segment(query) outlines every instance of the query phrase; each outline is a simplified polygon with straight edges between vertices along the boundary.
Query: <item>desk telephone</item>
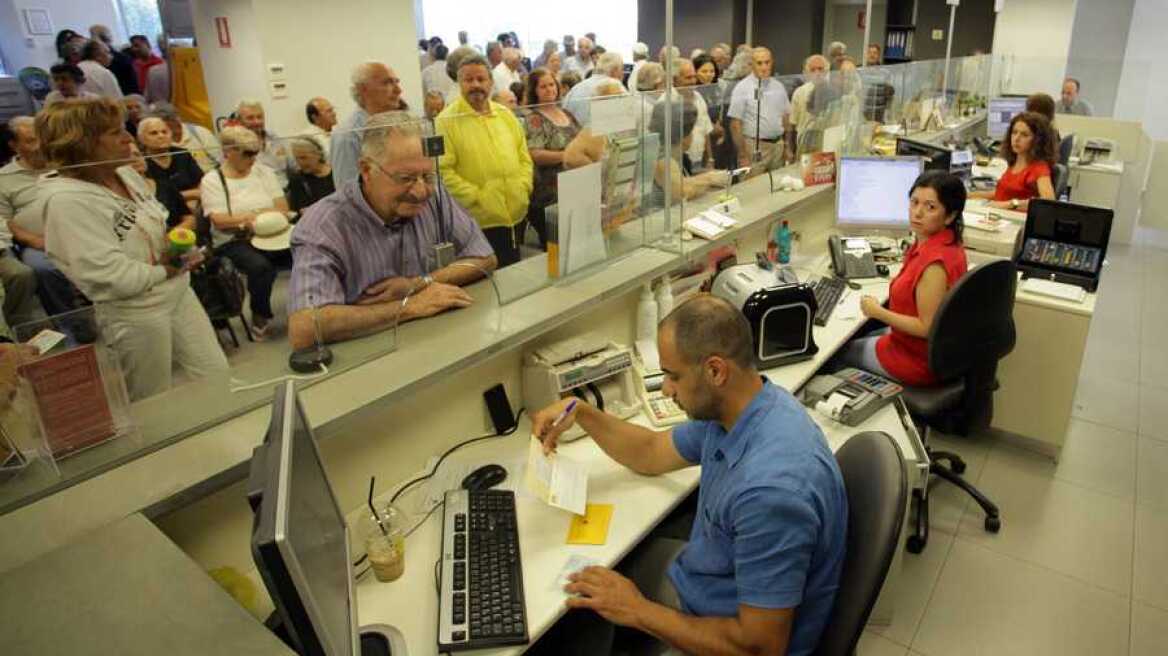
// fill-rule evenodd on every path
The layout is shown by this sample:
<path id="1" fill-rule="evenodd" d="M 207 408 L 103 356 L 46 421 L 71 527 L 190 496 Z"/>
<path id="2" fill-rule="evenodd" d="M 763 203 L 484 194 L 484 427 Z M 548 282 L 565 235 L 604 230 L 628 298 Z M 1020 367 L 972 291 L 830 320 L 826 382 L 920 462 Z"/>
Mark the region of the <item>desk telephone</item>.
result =
<path id="1" fill-rule="evenodd" d="M 831 255 L 833 270 L 837 277 L 846 279 L 865 278 L 874 278 L 879 275 L 876 265 L 872 248 L 867 239 L 832 235 L 828 238 L 829 251 Z"/>
<path id="2" fill-rule="evenodd" d="M 815 376 L 805 385 L 800 395 L 804 404 L 846 425 L 857 426 L 865 421 L 877 411 L 901 394 L 903 388 L 894 382 L 880 376 L 854 368 L 846 368 L 833 374 Z"/>
<path id="3" fill-rule="evenodd" d="M 665 375 L 661 370 L 655 344 L 651 341 L 637 341 L 636 348 L 639 358 L 635 365 L 640 383 L 638 391 L 645 412 L 650 422 L 657 428 L 665 428 L 689 420 L 685 411 L 661 391 Z"/>

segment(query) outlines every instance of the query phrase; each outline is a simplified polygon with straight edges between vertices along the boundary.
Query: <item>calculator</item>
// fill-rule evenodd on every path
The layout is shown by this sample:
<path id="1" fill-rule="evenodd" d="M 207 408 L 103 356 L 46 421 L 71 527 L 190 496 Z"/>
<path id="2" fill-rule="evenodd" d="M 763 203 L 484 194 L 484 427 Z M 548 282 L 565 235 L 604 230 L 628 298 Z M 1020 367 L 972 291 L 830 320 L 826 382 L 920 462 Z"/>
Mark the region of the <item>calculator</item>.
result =
<path id="1" fill-rule="evenodd" d="M 650 422 L 657 427 L 668 427 L 688 420 L 688 416 L 675 402 L 660 391 L 651 391 L 641 398 Z"/>

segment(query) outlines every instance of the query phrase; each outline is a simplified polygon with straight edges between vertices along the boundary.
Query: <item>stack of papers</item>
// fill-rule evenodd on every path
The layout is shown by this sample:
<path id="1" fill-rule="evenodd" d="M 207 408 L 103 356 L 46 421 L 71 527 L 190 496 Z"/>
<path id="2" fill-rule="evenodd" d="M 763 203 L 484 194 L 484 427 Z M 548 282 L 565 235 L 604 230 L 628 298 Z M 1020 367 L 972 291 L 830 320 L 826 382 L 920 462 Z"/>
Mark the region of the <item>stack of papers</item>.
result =
<path id="1" fill-rule="evenodd" d="M 544 455 L 542 443 L 533 435 L 529 445 L 528 458 L 525 477 L 525 487 L 530 494 L 552 506 L 566 510 L 578 515 L 585 515 L 587 504 L 587 489 L 588 477 L 587 468 L 582 464 L 563 457 L 556 453 Z"/>

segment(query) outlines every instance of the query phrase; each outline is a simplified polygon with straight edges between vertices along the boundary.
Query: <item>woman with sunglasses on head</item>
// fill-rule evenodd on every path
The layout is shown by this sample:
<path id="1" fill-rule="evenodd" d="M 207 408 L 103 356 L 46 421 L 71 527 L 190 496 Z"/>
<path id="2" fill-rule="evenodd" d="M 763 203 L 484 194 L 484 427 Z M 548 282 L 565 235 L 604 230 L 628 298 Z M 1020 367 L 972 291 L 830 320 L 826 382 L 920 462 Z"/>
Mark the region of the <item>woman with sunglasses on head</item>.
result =
<path id="1" fill-rule="evenodd" d="M 200 186 L 204 212 L 210 220 L 212 245 L 216 253 L 228 257 L 247 278 L 252 316 L 252 335 L 261 342 L 268 334 L 273 316 L 270 296 L 277 272 L 272 260 L 273 253 L 255 248 L 250 242 L 257 217 L 268 212 L 287 213 L 289 206 L 274 171 L 255 161 L 261 149 L 258 137 L 251 131 L 241 126 L 230 126 L 220 133 L 224 161 L 220 167 L 205 174 Z"/>
<path id="2" fill-rule="evenodd" d="M 123 109 L 116 101 L 100 98 L 64 101 L 46 109 L 36 117 L 36 130 L 49 165 L 59 171 L 59 177 L 40 183 L 45 223 L 45 247 L 49 258 L 93 302 L 104 342 L 118 355 L 131 399 L 143 398 L 168 390 L 172 380 L 172 360 L 196 378 L 226 374 L 227 362 L 207 316 L 189 284 L 188 271 L 202 262 L 197 253 L 182 258 L 171 253 L 166 236 L 167 211 L 156 201 L 142 177 L 126 164 L 131 158 L 133 139 L 125 129 Z"/>

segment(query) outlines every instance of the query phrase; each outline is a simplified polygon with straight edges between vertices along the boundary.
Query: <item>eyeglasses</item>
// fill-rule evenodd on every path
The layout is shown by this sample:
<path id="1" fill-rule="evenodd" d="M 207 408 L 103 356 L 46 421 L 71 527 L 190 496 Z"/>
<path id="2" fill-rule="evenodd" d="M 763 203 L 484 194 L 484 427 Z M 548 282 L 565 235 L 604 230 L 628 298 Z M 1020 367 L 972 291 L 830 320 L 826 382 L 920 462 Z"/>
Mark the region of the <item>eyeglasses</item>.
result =
<path id="1" fill-rule="evenodd" d="M 239 150 L 242 156 L 250 158 L 258 156 L 259 151 L 253 150 Z"/>
<path id="2" fill-rule="evenodd" d="M 367 160 L 377 168 L 392 181 L 396 184 L 407 187 L 411 187 L 419 181 L 428 187 L 436 186 L 437 178 L 436 172 L 427 172 L 419 174 L 391 173 L 384 168 L 381 164 L 372 160 Z"/>

